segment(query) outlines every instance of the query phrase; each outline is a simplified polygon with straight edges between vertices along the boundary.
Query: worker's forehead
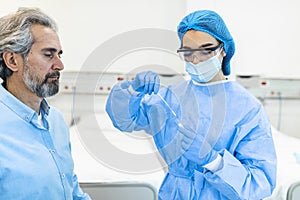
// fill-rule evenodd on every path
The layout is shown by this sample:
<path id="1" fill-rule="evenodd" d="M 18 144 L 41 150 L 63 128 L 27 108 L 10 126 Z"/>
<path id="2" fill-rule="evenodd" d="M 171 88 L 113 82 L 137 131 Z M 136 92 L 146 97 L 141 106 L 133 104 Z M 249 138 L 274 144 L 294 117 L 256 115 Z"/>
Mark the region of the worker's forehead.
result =
<path id="1" fill-rule="evenodd" d="M 212 44 L 210 45 L 218 44 L 218 42 L 214 37 L 209 34 L 208 33 L 194 30 L 189 30 L 191 31 L 187 31 L 183 37 L 182 43 L 184 47 L 186 45 L 196 47 L 202 46 L 204 44 Z"/>

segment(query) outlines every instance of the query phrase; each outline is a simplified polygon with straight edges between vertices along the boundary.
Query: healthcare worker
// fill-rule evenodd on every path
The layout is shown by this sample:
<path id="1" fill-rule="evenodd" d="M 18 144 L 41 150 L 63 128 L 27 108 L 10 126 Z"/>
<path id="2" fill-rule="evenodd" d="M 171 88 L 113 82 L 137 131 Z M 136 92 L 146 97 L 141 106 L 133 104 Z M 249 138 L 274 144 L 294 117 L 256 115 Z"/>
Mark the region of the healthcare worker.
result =
<path id="1" fill-rule="evenodd" d="M 186 72 L 190 75 L 191 80 L 160 88 L 159 76 L 155 72 L 147 71 L 138 73 L 134 80 L 120 82 L 113 87 L 106 104 L 106 109 L 115 127 L 122 131 L 131 132 L 137 130 L 144 130 L 153 136 L 157 148 L 168 165 L 168 171 L 160 188 L 159 195 L 160 200 L 185 200 L 194 199 L 207 200 L 262 199 L 271 195 L 276 183 L 276 157 L 269 119 L 260 102 L 236 82 L 225 78 L 230 72 L 230 62 L 235 50 L 234 41 L 223 20 L 216 12 L 207 10 L 195 11 L 182 19 L 178 27 L 178 33 L 181 43 L 178 52 L 186 63 Z"/>

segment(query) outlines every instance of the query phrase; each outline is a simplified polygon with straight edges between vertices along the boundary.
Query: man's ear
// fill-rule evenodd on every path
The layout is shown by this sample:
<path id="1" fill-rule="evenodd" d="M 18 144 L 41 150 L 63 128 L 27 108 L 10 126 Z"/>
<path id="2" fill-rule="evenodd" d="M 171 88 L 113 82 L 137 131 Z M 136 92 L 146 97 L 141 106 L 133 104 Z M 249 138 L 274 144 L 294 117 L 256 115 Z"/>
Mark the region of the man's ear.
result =
<path id="1" fill-rule="evenodd" d="M 19 70 L 19 66 L 18 65 L 20 60 L 19 59 L 20 55 L 10 51 L 7 51 L 3 52 L 3 59 L 7 67 L 14 72 Z"/>

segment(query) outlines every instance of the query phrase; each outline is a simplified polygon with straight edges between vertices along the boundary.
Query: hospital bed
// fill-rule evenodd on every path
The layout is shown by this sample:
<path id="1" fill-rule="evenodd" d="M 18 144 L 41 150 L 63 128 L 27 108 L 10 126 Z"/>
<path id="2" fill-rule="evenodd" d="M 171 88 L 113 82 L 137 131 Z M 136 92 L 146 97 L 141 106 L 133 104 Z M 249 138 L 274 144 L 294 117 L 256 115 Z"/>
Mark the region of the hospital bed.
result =
<path id="1" fill-rule="evenodd" d="M 275 189 L 271 197 L 265 199 L 267 200 L 300 200 L 300 139 L 282 133 L 276 129 L 277 128 L 272 127 L 272 131 L 276 149 L 278 165 L 277 172 L 277 184 Z"/>
<path id="2" fill-rule="evenodd" d="M 95 115 L 89 114 L 81 117 L 75 126 L 70 127 L 70 136 L 72 147 L 72 152 L 74 160 L 74 168 L 81 186 L 81 188 L 91 196 L 93 200 L 101 199 L 110 200 L 141 200 L 157 200 L 157 192 L 165 175 L 164 163 L 162 161 L 157 152 L 151 137 L 146 136 L 141 133 L 132 133 L 135 135 L 144 138 L 142 139 L 133 137 L 129 134 L 123 133 L 113 128 L 107 115 L 103 113 Z M 114 166 L 98 157 L 88 146 L 94 144 L 87 144 L 84 140 L 84 134 L 88 134 L 88 137 L 95 137 L 94 134 L 102 134 L 110 143 L 112 145 L 120 150 L 134 155 L 135 154 L 146 155 L 152 152 L 158 156 L 150 157 L 152 163 L 157 163 L 158 168 L 148 171 L 140 171 L 140 173 L 135 173 L 129 170 L 122 170 L 122 166 Z M 102 152 L 103 155 L 109 155 L 111 151 L 107 151 L 101 147 L 104 144 L 102 140 L 94 138 L 94 142 Z M 133 165 L 142 165 L 136 160 L 129 160 L 117 155 L 121 161 L 119 162 L 129 162 Z M 90 120 L 95 117 L 99 123 L 98 128 L 94 127 L 92 120 Z M 79 132 L 84 129 L 84 132 Z"/>

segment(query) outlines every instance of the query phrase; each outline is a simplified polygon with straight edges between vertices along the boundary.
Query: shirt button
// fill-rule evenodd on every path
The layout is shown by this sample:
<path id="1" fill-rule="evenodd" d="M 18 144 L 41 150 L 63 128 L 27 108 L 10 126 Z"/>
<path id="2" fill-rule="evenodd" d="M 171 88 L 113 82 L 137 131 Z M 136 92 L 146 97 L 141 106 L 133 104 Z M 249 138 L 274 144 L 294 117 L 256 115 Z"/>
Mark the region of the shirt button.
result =
<path id="1" fill-rule="evenodd" d="M 49 150 L 51 154 L 54 154 L 55 152 L 55 150 L 51 149 Z"/>
<path id="2" fill-rule="evenodd" d="M 61 175 L 62 180 L 63 179 L 65 178 L 65 174 L 63 172 Z"/>

